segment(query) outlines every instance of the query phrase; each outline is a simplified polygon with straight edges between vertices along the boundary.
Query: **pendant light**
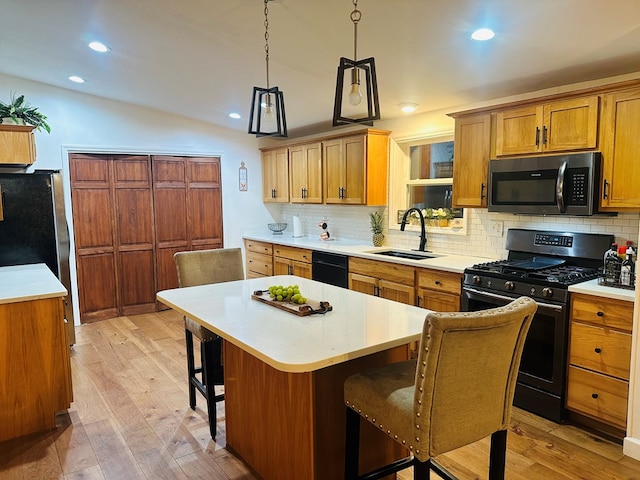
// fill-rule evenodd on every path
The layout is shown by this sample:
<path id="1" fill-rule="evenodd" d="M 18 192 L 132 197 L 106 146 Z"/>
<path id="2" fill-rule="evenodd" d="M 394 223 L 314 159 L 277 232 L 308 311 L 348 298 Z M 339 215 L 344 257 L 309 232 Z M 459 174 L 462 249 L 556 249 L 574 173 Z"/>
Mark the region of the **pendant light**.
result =
<path id="1" fill-rule="evenodd" d="M 249 134 L 254 134 L 258 137 L 266 136 L 279 137 L 287 137 L 287 132 L 283 93 L 277 86 L 270 88 L 269 79 L 269 63 L 268 0 L 264 0 L 265 52 L 266 74 L 266 88 L 254 87 L 250 112 L 250 121 L 248 131 Z"/>
<path id="2" fill-rule="evenodd" d="M 375 62 L 373 57 L 357 61 L 357 27 L 362 15 L 357 6 L 358 0 L 352 0 L 354 7 L 350 17 L 354 25 L 354 60 L 341 57 L 337 74 L 336 92 L 334 104 L 333 126 L 344 125 L 354 123 L 364 124 L 372 126 L 374 120 L 380 119 L 377 83 L 375 68 Z M 349 113 L 343 113 L 343 96 L 347 97 L 350 106 L 345 106 L 344 110 Z M 345 76 L 348 71 L 349 73 L 349 84 L 345 84 Z M 347 95 L 342 95 L 347 89 L 350 91 Z"/>

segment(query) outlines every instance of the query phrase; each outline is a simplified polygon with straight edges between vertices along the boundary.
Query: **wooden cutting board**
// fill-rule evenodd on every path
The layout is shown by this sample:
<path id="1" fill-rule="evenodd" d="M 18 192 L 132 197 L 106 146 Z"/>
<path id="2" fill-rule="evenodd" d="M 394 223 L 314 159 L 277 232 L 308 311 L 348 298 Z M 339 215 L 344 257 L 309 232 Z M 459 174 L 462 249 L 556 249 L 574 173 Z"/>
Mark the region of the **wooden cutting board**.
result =
<path id="1" fill-rule="evenodd" d="M 322 314 L 332 310 L 332 306 L 327 301 L 319 301 L 311 299 L 307 299 L 307 302 L 303 304 L 296 304 L 289 302 L 278 301 L 269 297 L 268 291 L 257 290 L 251 296 L 251 298 L 260 302 L 270 305 L 274 307 L 294 314 L 300 316 L 306 316 L 314 314 Z"/>

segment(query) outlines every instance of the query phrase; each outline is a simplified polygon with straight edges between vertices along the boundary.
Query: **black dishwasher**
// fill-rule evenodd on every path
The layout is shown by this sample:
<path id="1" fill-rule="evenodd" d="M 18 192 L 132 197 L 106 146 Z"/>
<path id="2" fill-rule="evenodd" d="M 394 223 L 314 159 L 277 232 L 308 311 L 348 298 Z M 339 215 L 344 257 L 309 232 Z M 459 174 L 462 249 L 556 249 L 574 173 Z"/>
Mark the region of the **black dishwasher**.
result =
<path id="1" fill-rule="evenodd" d="M 313 250 L 312 253 L 312 279 L 321 282 L 345 288 L 348 288 L 348 257 L 344 255 Z"/>

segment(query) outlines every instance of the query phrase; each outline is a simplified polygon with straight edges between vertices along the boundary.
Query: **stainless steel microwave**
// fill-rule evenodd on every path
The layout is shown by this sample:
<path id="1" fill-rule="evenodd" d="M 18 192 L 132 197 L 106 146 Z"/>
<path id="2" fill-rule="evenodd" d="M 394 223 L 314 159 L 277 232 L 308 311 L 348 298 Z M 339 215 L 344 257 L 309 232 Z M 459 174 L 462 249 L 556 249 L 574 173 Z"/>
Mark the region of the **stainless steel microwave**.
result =
<path id="1" fill-rule="evenodd" d="M 489 167 L 488 200 L 488 211 L 541 215 L 569 215 L 584 216 L 598 213 L 601 152 L 590 152 L 554 156 L 499 159 L 491 159 Z"/>

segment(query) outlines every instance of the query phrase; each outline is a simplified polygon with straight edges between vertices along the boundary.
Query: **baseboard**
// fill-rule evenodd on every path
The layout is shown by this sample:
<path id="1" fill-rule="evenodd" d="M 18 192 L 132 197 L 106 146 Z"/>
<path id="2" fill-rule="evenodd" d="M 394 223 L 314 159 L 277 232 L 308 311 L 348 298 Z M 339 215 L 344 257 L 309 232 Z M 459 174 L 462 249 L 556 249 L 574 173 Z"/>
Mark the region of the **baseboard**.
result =
<path id="1" fill-rule="evenodd" d="M 632 437 L 625 437 L 623 443 L 623 452 L 625 455 L 640 461 L 640 439 Z"/>

